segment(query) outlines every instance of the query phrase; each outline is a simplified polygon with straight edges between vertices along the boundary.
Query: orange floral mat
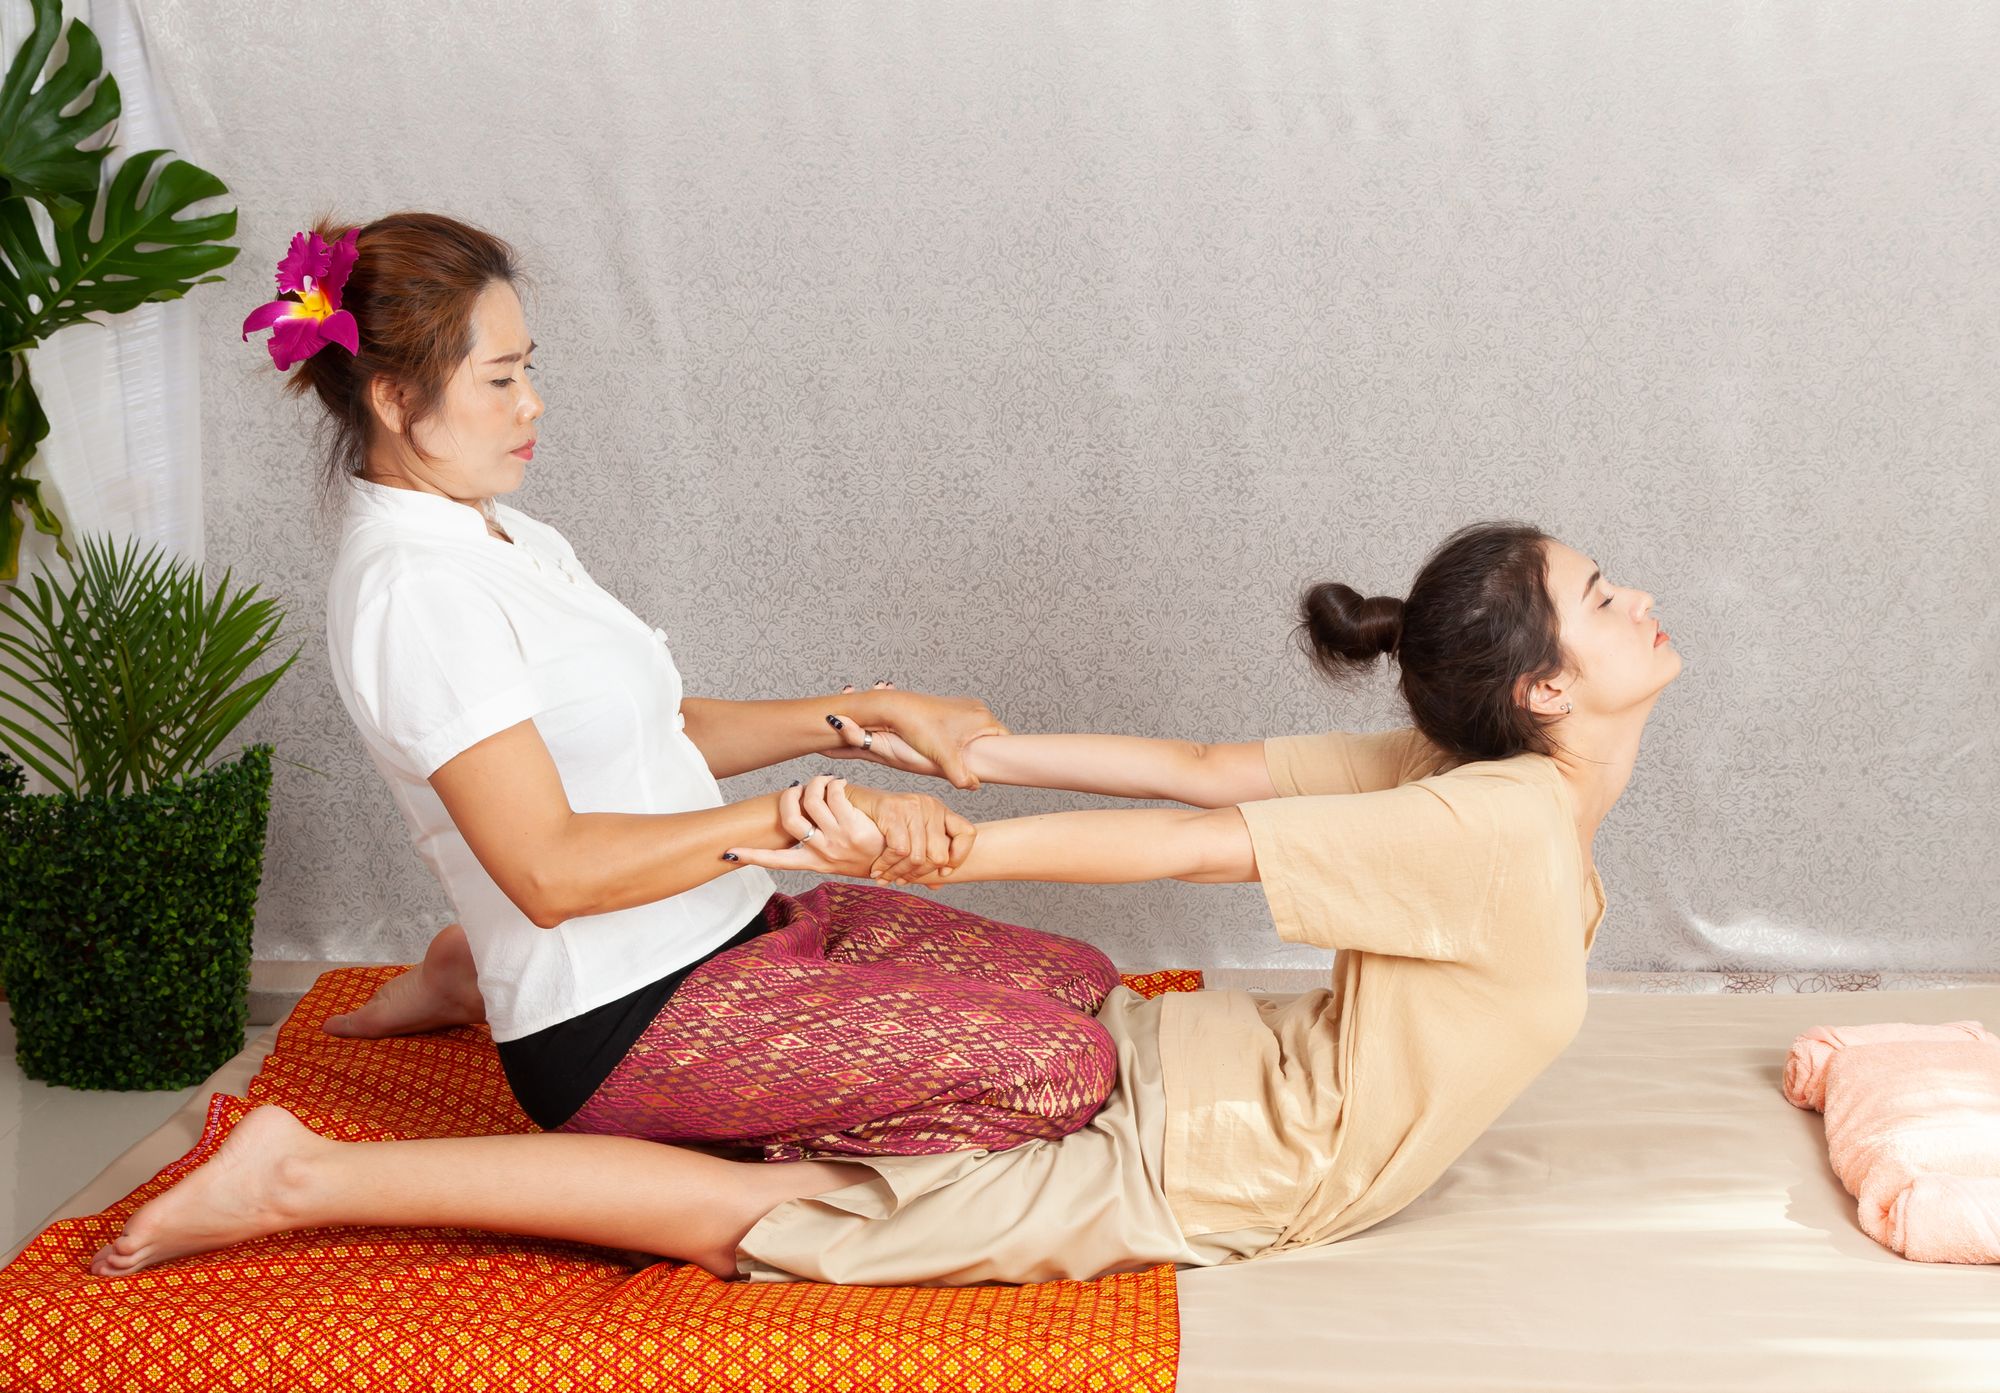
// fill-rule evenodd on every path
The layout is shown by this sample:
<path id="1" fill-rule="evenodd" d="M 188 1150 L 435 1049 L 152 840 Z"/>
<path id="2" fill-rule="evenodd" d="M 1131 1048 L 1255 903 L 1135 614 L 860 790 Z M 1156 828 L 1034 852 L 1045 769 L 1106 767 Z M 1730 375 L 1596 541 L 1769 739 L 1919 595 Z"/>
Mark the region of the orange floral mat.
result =
<path id="1" fill-rule="evenodd" d="M 118 1278 L 93 1278 L 87 1264 L 134 1211 L 211 1157 L 235 1123 L 256 1104 L 281 1104 L 321 1136 L 364 1141 L 536 1131 L 513 1099 L 484 1025 L 375 1042 L 326 1036 L 320 1023 L 363 1003 L 399 966 L 325 972 L 290 1015 L 245 1099 L 213 1093 L 202 1138 L 188 1154 L 105 1212 L 52 1224 L 0 1273 L 0 1389 L 65 1393 L 124 1393 L 128 1390 L 323 1390 L 327 1393 L 618 1393 L 631 1389 L 727 1390 L 731 1393 L 997 1393 L 1015 1390 L 1172 1390 L 1179 1334 L 1174 1268 L 1021 1287 L 909 1288 L 722 1282 L 695 1266 L 662 1261 L 636 1269 L 627 1255 L 589 1245 L 454 1228 L 341 1227 L 280 1234 Z M 1200 988 L 1199 972 L 1171 971 L 1124 979 L 1144 995 Z"/>

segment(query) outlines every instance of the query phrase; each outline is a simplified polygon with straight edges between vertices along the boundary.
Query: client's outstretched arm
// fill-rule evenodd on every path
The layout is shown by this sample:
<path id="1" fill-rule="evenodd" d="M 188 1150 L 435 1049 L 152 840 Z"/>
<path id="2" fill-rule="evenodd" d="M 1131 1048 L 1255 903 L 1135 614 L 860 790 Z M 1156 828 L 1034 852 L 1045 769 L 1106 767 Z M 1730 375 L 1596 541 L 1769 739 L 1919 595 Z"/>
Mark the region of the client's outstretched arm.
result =
<path id="1" fill-rule="evenodd" d="M 1127 798 L 1169 800 L 1207 809 L 1277 797 L 1261 740 L 1215 744 L 1181 740 L 1098 734 L 1006 734 L 983 735 L 964 746 L 965 772 L 978 782 L 1067 790 Z M 875 731 L 869 736 L 870 748 L 863 752 L 861 730 L 851 726 L 841 732 L 842 748 L 828 752 L 835 758 L 859 758 L 920 774 L 941 776 L 940 767 L 891 732 Z"/>
<path id="2" fill-rule="evenodd" d="M 986 736 L 967 746 L 967 765 L 984 782 L 1070 790 L 1128 798 L 1169 800 L 1207 809 L 1229 809 L 1239 803 L 1278 796 L 1269 774 L 1262 740 L 1219 744 L 1117 735 L 1081 734 L 1007 735 Z"/>
<path id="3" fill-rule="evenodd" d="M 1237 883 L 1260 879 L 1248 826 L 1235 806 L 1204 810 L 1152 809 L 1077 811 L 1039 815 L 977 824 L 977 840 L 963 863 L 944 875 L 931 875 L 919 883 L 932 885 L 970 881 L 1031 880 L 1077 883 L 1122 883 L 1166 879 L 1203 883 Z"/>

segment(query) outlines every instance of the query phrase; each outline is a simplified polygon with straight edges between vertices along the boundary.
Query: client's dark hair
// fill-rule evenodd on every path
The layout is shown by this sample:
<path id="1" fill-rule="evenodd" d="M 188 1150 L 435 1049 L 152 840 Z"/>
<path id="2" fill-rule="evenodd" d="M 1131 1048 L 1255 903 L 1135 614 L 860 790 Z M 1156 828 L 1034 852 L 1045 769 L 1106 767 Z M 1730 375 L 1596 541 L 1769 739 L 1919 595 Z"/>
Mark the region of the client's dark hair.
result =
<path id="1" fill-rule="evenodd" d="M 1528 524 L 1501 522 L 1469 525 L 1450 535 L 1422 565 L 1407 598 L 1365 597 L 1346 584 L 1330 582 L 1312 585 L 1302 597 L 1299 638 L 1318 670 L 1336 682 L 1351 680 L 1371 668 L 1378 655 L 1394 655 L 1400 671 L 1399 687 L 1417 728 L 1437 745 L 1466 761 L 1506 758 L 1524 752 L 1552 754 L 1555 748 L 1542 719 L 1515 700 L 1517 686 L 1554 676 L 1565 668 L 1559 618 L 1546 584 L 1548 534 Z"/>

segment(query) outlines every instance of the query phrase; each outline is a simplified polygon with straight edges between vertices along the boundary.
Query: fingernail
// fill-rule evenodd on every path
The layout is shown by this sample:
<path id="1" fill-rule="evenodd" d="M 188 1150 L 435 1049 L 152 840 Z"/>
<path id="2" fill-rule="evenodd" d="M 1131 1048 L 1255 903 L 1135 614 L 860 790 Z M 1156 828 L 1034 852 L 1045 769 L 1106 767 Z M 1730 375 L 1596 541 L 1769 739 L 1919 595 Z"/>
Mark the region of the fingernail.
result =
<path id="1" fill-rule="evenodd" d="M 738 861 L 739 857 L 734 852 L 724 852 L 723 859 L 733 862 Z"/>
<path id="2" fill-rule="evenodd" d="M 802 781 L 794 778 L 786 787 L 799 787 Z"/>
<path id="3" fill-rule="evenodd" d="M 836 715 L 827 715 L 826 720 L 834 729 L 839 730 L 844 728 L 844 724 Z"/>

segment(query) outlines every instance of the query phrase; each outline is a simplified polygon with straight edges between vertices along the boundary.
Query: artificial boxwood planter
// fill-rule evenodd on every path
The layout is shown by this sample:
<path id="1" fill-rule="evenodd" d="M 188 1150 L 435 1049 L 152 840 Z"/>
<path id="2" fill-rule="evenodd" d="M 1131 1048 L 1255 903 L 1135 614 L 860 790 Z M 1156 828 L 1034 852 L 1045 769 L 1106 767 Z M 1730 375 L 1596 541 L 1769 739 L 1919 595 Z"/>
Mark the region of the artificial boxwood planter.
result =
<path id="1" fill-rule="evenodd" d="M 198 775 L 137 794 L 110 797 L 26 794 L 19 767 L 0 761 L 0 907 L 0 975 L 8 983 L 20 1066 L 27 1077 L 83 1089 L 174 1090 L 198 1084 L 241 1049 L 247 1024 L 251 940 L 267 830 L 272 746 L 256 745 Z"/>

